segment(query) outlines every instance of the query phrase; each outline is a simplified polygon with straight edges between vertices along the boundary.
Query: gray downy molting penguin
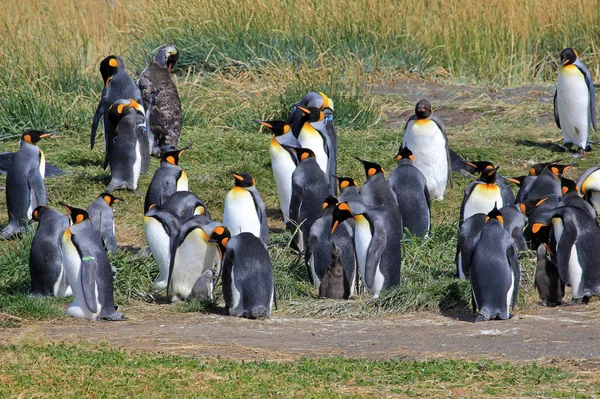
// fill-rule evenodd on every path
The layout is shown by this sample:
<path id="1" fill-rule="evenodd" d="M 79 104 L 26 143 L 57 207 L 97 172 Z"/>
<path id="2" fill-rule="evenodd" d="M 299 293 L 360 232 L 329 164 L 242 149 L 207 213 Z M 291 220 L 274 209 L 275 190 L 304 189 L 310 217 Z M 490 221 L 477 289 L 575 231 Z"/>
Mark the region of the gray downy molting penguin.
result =
<path id="1" fill-rule="evenodd" d="M 426 180 L 420 170 L 414 166 L 414 156 L 408 147 L 401 147 L 398 152 L 396 158 L 398 165 L 392 172 L 388 180 L 389 185 L 395 193 L 399 209 L 402 216 L 403 227 L 409 231 L 412 235 L 419 236 L 423 236 L 428 233 L 430 226 L 430 198 Z"/>
<path id="2" fill-rule="evenodd" d="M 569 151 L 573 144 L 577 146 L 577 156 L 582 157 L 589 146 L 588 137 L 591 127 L 597 130 L 596 122 L 595 91 L 590 72 L 579 58 L 577 52 L 571 48 L 566 48 L 561 53 L 561 66 L 559 67 L 557 85 L 554 98 L 554 113 L 555 121 L 563 136 L 565 146 Z"/>
<path id="3" fill-rule="evenodd" d="M 402 225 L 401 220 L 398 221 L 390 211 L 383 207 L 370 207 L 358 202 L 348 203 L 344 202 L 336 205 L 333 213 L 332 224 L 332 234 L 345 219 L 353 218 L 355 225 L 354 236 L 357 261 L 359 266 L 362 283 L 366 290 L 377 299 L 382 291 L 400 284 Z"/>
<path id="4" fill-rule="evenodd" d="M 339 190 L 338 202 L 345 202 L 362 201 L 362 199 L 358 186 L 356 182 L 353 178 L 345 177 L 337 177 Z"/>
<path id="5" fill-rule="evenodd" d="M 147 141 L 145 137 L 145 119 L 143 107 L 133 99 L 126 100 L 122 98 L 110 106 L 108 120 L 114 128 L 114 137 L 112 141 L 112 149 L 109 155 L 109 161 L 111 172 L 111 180 L 107 187 L 106 191 L 110 193 L 118 189 L 136 190 L 140 174 L 147 172 L 149 165 L 149 154 L 147 150 Z"/>
<path id="6" fill-rule="evenodd" d="M 209 235 L 216 227 L 224 228 L 222 224 L 211 220 L 204 216 L 196 215 L 181 225 L 176 238 L 172 241 L 168 280 L 167 285 L 168 295 L 173 302 L 181 300 L 186 300 L 189 296 L 196 281 L 206 270 L 213 268 L 218 265 L 217 250 L 215 246 L 209 243 Z"/>
<path id="7" fill-rule="evenodd" d="M 362 201 L 365 205 L 376 207 L 382 206 L 398 217 L 401 217 L 396 196 L 385 177 L 383 168 L 379 165 L 375 163 L 363 160 L 357 157 L 354 157 L 362 163 L 365 170 L 366 177 L 366 181 L 363 185 L 360 190 Z"/>
<path id="8" fill-rule="evenodd" d="M 289 147 L 302 147 L 297 139 L 291 132 L 290 126 L 286 121 L 280 120 L 255 120 L 253 121 L 269 128 L 274 135 L 271 139 L 269 147 L 269 152 L 271 160 L 271 166 L 278 193 L 280 206 L 285 224 L 289 223 L 289 209 L 292 193 L 292 175 L 298 163 L 296 153 Z"/>
<path id="9" fill-rule="evenodd" d="M 117 245 L 115 237 L 114 217 L 114 213 L 112 209 L 112 205 L 117 202 L 124 201 L 120 198 L 118 198 L 109 193 L 103 193 L 98 196 L 94 202 L 87 207 L 86 211 L 89 215 L 92 227 L 100 233 L 104 246 L 108 252 L 113 252 L 117 250 Z"/>
<path id="10" fill-rule="evenodd" d="M 204 216 L 211 220 L 211 215 L 203 201 L 199 199 L 196 195 L 188 191 L 177 191 L 166 198 L 166 201 L 162 204 L 162 208 L 171 211 L 180 218 L 183 223 L 190 219 L 196 215 Z"/>
<path id="11" fill-rule="evenodd" d="M 342 267 L 344 275 L 343 296 L 345 300 L 354 294 L 356 279 L 356 260 L 354 246 L 354 223 L 352 219 L 348 219 L 340 224 L 332 234 L 331 231 L 333 212 L 338 201 L 335 197 L 329 196 L 323 204 L 323 215 L 313 223 L 309 234 L 305 256 L 305 263 L 307 267 L 309 277 L 315 287 L 319 289 L 323 278 L 327 273 L 328 268 L 331 262 L 332 245 L 335 245 L 341 255 L 339 261 Z"/>
<path id="12" fill-rule="evenodd" d="M 293 148 L 299 158 L 299 164 L 292 175 L 292 196 L 290 204 L 290 223 L 286 226 L 291 232 L 293 236 L 292 243 L 297 251 L 301 252 L 305 250 L 312 224 L 322 215 L 321 206 L 329 194 L 329 186 L 325 175 L 317 163 L 314 154 L 310 149 L 298 148 Z"/>
<path id="13" fill-rule="evenodd" d="M 443 200 L 447 182 L 453 188 L 452 171 L 448 142 L 444 125 L 441 120 L 434 115 L 430 103 L 426 100 L 419 100 L 415 108 L 415 115 L 411 116 L 407 122 L 403 139 L 402 146 L 410 148 L 415 157 L 414 165 L 422 172 L 426 179 L 428 188 L 430 195 L 433 199 Z"/>
<path id="14" fill-rule="evenodd" d="M 108 119 L 109 107 L 118 100 L 130 98 L 141 104 L 142 102 L 140 90 L 130 75 L 126 72 L 124 64 L 121 57 L 110 55 L 100 62 L 100 71 L 104 84 L 100 100 L 94 116 L 91 132 L 91 136 L 90 145 L 93 150 L 98 125 L 103 116 L 105 151 L 105 156 L 104 169 L 108 165 L 112 152 L 113 140 L 115 132 L 114 127 Z"/>
<path id="15" fill-rule="evenodd" d="M 70 225 L 68 217 L 44 205 L 41 205 L 33 211 L 32 220 L 38 222 L 38 227 L 31 245 L 29 260 L 29 265 L 31 281 L 31 289 L 30 293 L 34 295 L 51 296 L 67 296 L 72 294 L 63 266 L 61 247 L 61 238 L 65 231 Z"/>
<path id="16" fill-rule="evenodd" d="M 220 226 L 212 230 L 210 238 L 218 249 L 221 257 L 222 283 L 224 299 L 229 315 L 254 319 L 264 319 L 270 317 L 275 296 L 273 268 L 266 248 L 260 244 L 261 240 L 251 233 L 245 232 L 232 237 L 228 229 Z"/>
<path id="17" fill-rule="evenodd" d="M 460 217 L 459 224 L 471 216 L 477 213 L 482 213 L 486 214 L 496 207 L 500 208 L 504 205 L 501 188 L 496 182 L 496 176 L 498 168 L 490 164 L 480 171 L 477 181 L 469 184 L 465 190 L 460 212 Z"/>
<path id="18" fill-rule="evenodd" d="M 540 304 L 544 306 L 554 307 L 562 304 L 562 300 L 564 296 L 565 286 L 560 278 L 557 266 L 552 260 L 548 258 L 548 250 L 546 245 L 540 245 L 537 249 L 537 262 L 534 281 L 535 286 L 542 302 Z"/>
<path id="19" fill-rule="evenodd" d="M 600 214 L 600 166 L 597 166 L 586 169 L 579 178 L 577 182 L 577 189 L 584 197 L 594 208 L 596 212 L 596 214 Z"/>
<path id="20" fill-rule="evenodd" d="M 161 162 L 154 175 L 146 193 L 144 208 L 144 212 L 147 212 L 151 204 L 162 205 L 170 195 L 177 191 L 188 191 L 188 178 L 186 172 L 178 165 L 179 159 L 182 153 L 190 147 L 186 147 L 179 150 L 163 152 L 161 156 Z"/>
<path id="21" fill-rule="evenodd" d="M 260 238 L 266 247 L 268 244 L 268 230 L 266 211 L 265 206 L 256 187 L 256 181 L 250 174 L 243 172 L 235 172 L 230 170 L 229 172 L 235 179 L 234 186 L 227 194 L 225 200 L 223 218 L 223 223 L 234 236 L 243 232 L 249 232 Z"/>
<path id="22" fill-rule="evenodd" d="M 153 289 L 158 291 L 166 288 L 168 280 L 171 257 L 171 248 L 177 236 L 181 223 L 180 218 L 172 212 L 158 205 L 151 205 L 149 210 L 146 213 L 143 219 L 145 237 L 153 257 L 157 264 L 159 269 L 159 274 L 153 283 Z"/>
<path id="23" fill-rule="evenodd" d="M 511 308 L 516 308 L 520 281 L 520 270 L 513 240 L 509 233 L 503 228 L 503 217 L 496 207 L 486 215 L 486 223 L 477 239 L 474 249 L 470 267 L 470 279 L 472 288 L 473 310 L 478 312 L 475 322 L 497 319 L 505 320 L 509 318 Z"/>
<path id="24" fill-rule="evenodd" d="M 600 259 L 597 255 L 600 244 L 600 228 L 597 224 L 595 218 L 590 217 L 588 213 L 580 208 L 568 206 L 562 206 L 537 215 L 535 219 L 529 218 L 532 225 L 532 234 L 537 234 L 545 226 L 552 225 L 553 235 L 556 241 L 556 262 L 561 280 L 571 287 L 571 293 L 574 302 L 585 302 L 592 296 L 600 294 Z"/>
<path id="25" fill-rule="evenodd" d="M 562 198 L 562 193 L 560 177 L 565 171 L 572 167 L 572 165 L 561 165 L 553 163 L 547 166 L 531 184 L 526 194 L 521 201 L 523 201 L 529 198 L 542 198 L 548 195 L 554 194 L 558 199 Z"/>
<path id="26" fill-rule="evenodd" d="M 214 285 L 216 278 L 216 271 L 213 269 L 208 269 L 202 273 L 202 274 L 195 283 L 193 287 L 189 299 L 193 298 L 199 300 L 208 300 L 213 299 L 213 294 Z"/>
<path id="27" fill-rule="evenodd" d="M 14 156 L 13 162 L 8 169 L 6 181 L 6 200 L 9 222 L 0 234 L 2 238 L 8 239 L 25 231 L 34 209 L 41 205 L 47 205 L 47 191 L 44 183 L 45 169 L 45 157 L 43 152 L 36 144 L 43 138 L 49 137 L 50 133 L 42 131 L 28 130 L 23 133 L 20 148 Z"/>
<path id="28" fill-rule="evenodd" d="M 67 308 L 67 314 L 76 317 L 91 320 L 111 320 L 115 321 L 124 319 L 124 315 L 116 311 L 113 294 L 113 273 L 99 233 L 92 228 L 87 212 L 81 209 L 71 207 L 65 204 L 61 203 L 70 213 L 73 225 L 65 230 L 61 240 L 64 268 L 74 296 L 74 300 Z"/>
<path id="29" fill-rule="evenodd" d="M 461 280 L 465 280 L 470 274 L 470 269 L 471 261 L 476 242 L 479 234 L 485 225 L 487 215 L 482 213 L 476 213 L 465 220 L 460 224 L 457 242 L 457 249 L 455 257 L 455 261 L 457 266 L 457 275 Z"/>
<path id="30" fill-rule="evenodd" d="M 344 296 L 345 292 L 345 285 L 347 285 L 345 278 L 341 261 L 341 250 L 334 244 L 331 245 L 331 262 L 319 288 L 319 296 L 323 298 L 338 299 L 348 299 Z"/>
<path id="31" fill-rule="evenodd" d="M 159 158 L 162 153 L 169 151 L 174 151 L 178 149 L 182 124 L 182 114 L 180 100 L 176 86 L 171 77 L 171 72 L 179 56 L 178 49 L 172 44 L 165 44 L 158 49 L 150 64 L 141 74 L 137 82 L 142 96 L 143 105 L 146 110 L 148 134 L 151 154 Z"/>

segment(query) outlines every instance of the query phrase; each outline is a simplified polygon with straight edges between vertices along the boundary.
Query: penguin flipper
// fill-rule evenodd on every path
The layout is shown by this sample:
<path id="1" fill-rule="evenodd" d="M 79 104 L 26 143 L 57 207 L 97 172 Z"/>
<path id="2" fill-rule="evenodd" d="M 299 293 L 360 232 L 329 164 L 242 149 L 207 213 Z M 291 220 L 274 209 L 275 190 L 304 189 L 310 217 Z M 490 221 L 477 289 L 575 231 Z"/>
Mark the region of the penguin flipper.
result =
<path id="1" fill-rule="evenodd" d="M 93 313 L 97 313 L 96 282 L 97 262 L 93 256 L 87 255 L 89 256 L 82 256 L 81 271 L 81 284 L 85 302 L 89 310 Z"/>
<path id="2" fill-rule="evenodd" d="M 554 105 L 554 116 L 555 122 L 558 128 L 561 129 L 560 121 L 559 117 L 559 113 L 557 105 L 557 94 L 558 90 L 555 90 L 553 103 Z"/>
<path id="3" fill-rule="evenodd" d="M 566 285 L 571 285 L 569 270 L 569 262 L 572 249 L 577 239 L 578 232 L 575 224 L 571 216 L 568 212 L 565 212 L 563 219 L 564 229 L 556 246 L 557 265 L 560 278 Z"/>
<path id="4" fill-rule="evenodd" d="M 47 190 L 42 177 L 38 169 L 34 168 L 29 172 L 28 179 L 28 183 L 31 189 L 34 193 L 33 198 L 35 203 L 31 205 L 31 209 L 35 209 L 38 206 L 47 204 Z"/>
<path id="5" fill-rule="evenodd" d="M 595 95 L 595 91 L 590 71 L 587 68 L 578 58 L 574 64 L 581 72 L 584 75 L 589 94 L 589 100 L 590 116 L 593 127 L 595 131 L 597 130 L 596 119 Z"/>
<path id="6" fill-rule="evenodd" d="M 469 184 L 465 190 L 462 203 L 461 204 L 460 212 L 459 227 L 460 229 L 460 226 L 464 220 L 464 212 L 468 199 L 473 191 L 475 187 L 478 183 L 477 182 L 473 182 Z"/>
<path id="7" fill-rule="evenodd" d="M 250 191 L 251 195 L 252 195 L 253 201 L 257 210 L 257 214 L 259 219 L 260 227 L 260 237 L 266 247 L 268 244 L 268 236 L 269 230 L 267 220 L 266 209 L 265 205 L 260 196 L 258 192 Z"/>
<path id="8" fill-rule="evenodd" d="M 450 150 L 447 136 L 445 127 L 442 121 L 437 116 L 432 114 L 429 119 L 435 122 L 442 133 L 445 143 L 447 159 L 448 177 L 448 181 L 451 189 L 453 188 L 452 165 Z"/>
<path id="9" fill-rule="evenodd" d="M 313 233 L 311 227 L 311 231 L 305 250 L 305 263 L 309 280 L 313 286 L 315 284 L 310 266 L 310 261 L 313 256 L 313 253 L 318 241 L 318 237 Z"/>
<path id="10" fill-rule="evenodd" d="M 91 130 L 90 145 L 92 150 L 94 147 L 97 130 L 100 120 L 104 114 L 105 110 L 106 100 L 105 93 L 106 89 L 104 89 L 102 96 L 98 105 L 95 113 Z"/>
<path id="11" fill-rule="evenodd" d="M 518 303 L 518 293 L 520 281 L 520 269 L 516 252 L 515 244 L 513 243 L 507 248 L 507 256 L 510 267 L 512 272 L 514 276 L 514 284 L 512 298 L 512 307 L 514 311 Z"/>
<path id="12" fill-rule="evenodd" d="M 382 235 L 373 236 L 369 245 L 367 252 L 365 271 L 365 279 L 364 284 L 368 289 L 374 287 L 375 278 L 377 270 L 380 266 L 381 259 L 383 251 L 386 247 L 387 242 L 387 238 L 385 234 L 380 234 Z"/>

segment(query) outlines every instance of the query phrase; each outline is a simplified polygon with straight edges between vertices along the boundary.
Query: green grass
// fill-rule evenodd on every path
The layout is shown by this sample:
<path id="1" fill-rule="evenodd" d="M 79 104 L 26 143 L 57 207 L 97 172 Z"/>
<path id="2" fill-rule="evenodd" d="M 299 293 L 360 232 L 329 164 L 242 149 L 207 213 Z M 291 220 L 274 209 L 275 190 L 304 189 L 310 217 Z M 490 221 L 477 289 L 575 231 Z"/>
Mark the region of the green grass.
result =
<path id="1" fill-rule="evenodd" d="M 101 346 L 60 344 L 44 345 L 27 344 L 0 346 L 0 396 L 6 397 L 21 396 L 34 397 L 50 395 L 54 397 L 137 397 L 151 398 L 166 397 L 279 397 L 284 398 L 393 397 L 507 397 L 588 397 L 600 388 L 597 378 L 566 364 L 561 367 L 532 364 L 520 366 L 486 361 L 441 360 L 421 361 L 404 361 L 400 360 L 378 361 L 334 357 L 325 359 L 301 359 L 291 362 L 203 360 L 188 357 L 157 355 L 145 355 Z"/>

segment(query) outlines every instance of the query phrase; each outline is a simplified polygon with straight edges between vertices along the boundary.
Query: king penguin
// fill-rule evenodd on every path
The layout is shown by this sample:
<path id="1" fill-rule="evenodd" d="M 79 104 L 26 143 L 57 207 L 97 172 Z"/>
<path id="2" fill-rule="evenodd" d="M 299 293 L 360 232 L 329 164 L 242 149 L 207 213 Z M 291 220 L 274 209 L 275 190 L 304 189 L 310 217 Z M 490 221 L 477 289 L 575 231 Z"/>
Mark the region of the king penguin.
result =
<path id="1" fill-rule="evenodd" d="M 530 198 L 542 198 L 548 195 L 555 195 L 558 199 L 562 198 L 562 191 L 560 177 L 565 171 L 572 167 L 572 165 L 563 165 L 552 163 L 544 168 L 544 169 L 539 175 L 531 184 L 528 189 L 526 195 L 524 195 L 521 201 L 524 201 Z"/>
<path id="2" fill-rule="evenodd" d="M 33 210 L 39 206 L 47 204 L 47 191 L 44 183 L 45 171 L 45 157 L 43 151 L 36 145 L 40 140 L 50 136 L 49 132 L 30 130 L 23 132 L 20 148 L 14 156 L 13 161 L 8 170 L 6 181 L 6 205 L 8 213 L 9 223 L 1 232 L 1 237 L 7 239 L 23 232 L 32 216 Z"/>
<path id="3" fill-rule="evenodd" d="M 229 172 L 235 179 L 234 186 L 228 193 L 225 199 L 223 219 L 223 223 L 234 236 L 243 232 L 249 232 L 261 239 L 266 248 L 268 244 L 268 226 L 265 206 L 256 187 L 256 181 L 250 174 L 243 172 L 235 172 L 230 170 Z"/>
<path id="4" fill-rule="evenodd" d="M 146 193 L 144 208 L 144 212 L 148 211 L 150 205 L 154 204 L 159 205 L 165 202 L 166 198 L 177 191 L 188 191 L 188 178 L 186 172 L 178 165 L 179 159 L 183 152 L 190 147 L 186 147 L 179 150 L 169 151 L 163 152 L 161 156 L 161 161 L 159 166 L 154 175 Z"/>
<path id="5" fill-rule="evenodd" d="M 104 246 L 108 252 L 113 252 L 117 250 L 117 245 L 115 237 L 114 214 L 112 207 L 114 203 L 124 201 L 120 198 L 118 198 L 109 193 L 102 193 L 97 197 L 95 201 L 86 208 L 86 212 L 88 213 L 93 228 L 100 233 Z"/>
<path id="6" fill-rule="evenodd" d="M 196 215 L 204 216 L 211 220 L 210 213 L 203 201 L 199 199 L 196 195 L 188 191 L 177 191 L 166 198 L 166 201 L 162 204 L 162 208 L 171 211 L 180 218 L 183 223 L 190 219 Z"/>
<path id="7" fill-rule="evenodd" d="M 504 205 L 501 188 L 496 182 L 496 175 L 499 167 L 494 167 L 491 164 L 481 171 L 476 182 L 470 183 L 465 190 L 460 212 L 460 223 L 476 213 L 482 213 L 486 214 L 496 207 L 500 208 Z"/>
<path id="8" fill-rule="evenodd" d="M 171 77 L 172 69 L 179 57 L 179 52 L 174 44 L 169 43 L 161 46 L 149 65 L 141 74 L 137 82 L 140 90 L 144 107 L 146 111 L 149 144 L 149 148 L 152 155 L 159 157 L 165 152 L 176 150 L 179 144 L 182 122 L 182 111 L 177 88 Z"/>
<path id="9" fill-rule="evenodd" d="M 86 211 L 61 203 L 70 213 L 73 225 L 65 230 L 61 240 L 64 266 L 74 297 L 73 302 L 67 306 L 67 314 L 74 317 L 83 318 L 94 321 L 99 320 L 124 320 L 124 314 L 115 311 L 113 292 L 113 273 L 99 233 L 93 229 Z"/>
<path id="10" fill-rule="evenodd" d="M 473 310 L 479 312 L 475 320 L 477 322 L 498 319 L 505 320 L 510 317 L 510 310 L 517 305 L 518 293 L 520 281 L 520 270 L 513 239 L 503 226 L 503 216 L 495 206 L 486 216 L 486 222 L 477 240 L 474 249 L 470 267 L 470 277 L 472 289 Z"/>
<path id="11" fill-rule="evenodd" d="M 261 240 L 251 233 L 245 232 L 232 237 L 228 229 L 218 226 L 210 234 L 210 239 L 218 248 L 221 260 L 223 295 L 228 313 L 232 316 L 254 319 L 265 319 L 270 317 L 275 297 L 275 292 L 273 268 L 269 255 L 265 247 L 261 244 Z"/>
<path id="12" fill-rule="evenodd" d="M 280 206 L 285 224 L 289 223 L 289 209 L 292 192 L 292 175 L 298 163 L 296 153 L 289 147 L 302 147 L 297 139 L 291 132 L 290 126 L 286 121 L 280 120 L 255 120 L 253 121 L 269 128 L 274 135 L 271 139 L 269 147 L 269 152 L 271 160 L 271 166 L 278 193 Z"/>
<path id="13" fill-rule="evenodd" d="M 579 192 L 583 195 L 584 199 L 590 203 L 594 207 L 596 214 L 600 214 L 600 166 L 595 166 L 585 170 L 582 174 L 577 181 L 577 188 Z"/>
<path id="14" fill-rule="evenodd" d="M 159 270 L 159 274 L 153 284 L 153 289 L 158 291 L 166 288 L 168 280 L 171 255 L 171 248 L 181 225 L 181 220 L 177 215 L 170 211 L 161 207 L 160 205 L 151 205 L 149 209 L 144 216 L 143 220 L 145 236 L 152 255 L 158 266 Z"/>
<path id="15" fill-rule="evenodd" d="M 30 293 L 33 295 L 52 296 L 66 296 L 73 295 L 64 270 L 61 249 L 61 238 L 65 231 L 69 226 L 69 218 L 59 212 L 44 205 L 41 205 L 32 212 L 32 220 L 38 222 L 38 227 L 31 245 L 29 261 L 29 265 L 31 280 L 31 289 Z"/>
<path id="16" fill-rule="evenodd" d="M 369 206 L 378 207 L 380 206 L 390 210 L 396 217 L 401 218 L 396 196 L 386 179 L 383 168 L 379 164 L 354 157 L 363 164 L 366 176 L 366 181 L 360 189 L 361 198 L 363 203 Z"/>
<path id="17" fill-rule="evenodd" d="M 345 177 L 337 177 L 339 190 L 338 202 L 345 202 L 362 201 L 358 185 L 353 178 Z"/>
<path id="18" fill-rule="evenodd" d="M 414 165 L 422 172 L 426 179 L 429 192 L 433 199 L 443 200 L 447 182 L 453 187 L 452 173 L 450 154 L 445 128 L 443 123 L 438 117 L 434 115 L 430 104 L 427 100 L 421 99 L 417 104 L 415 108 L 415 115 L 411 116 L 407 122 L 403 139 L 402 146 L 410 148 L 415 157 Z"/>
<path id="19" fill-rule="evenodd" d="M 591 126 L 597 131 L 595 108 L 595 91 L 590 72 L 579 58 L 575 49 L 567 48 L 560 53 L 561 63 L 558 72 L 558 79 L 554 99 L 554 115 L 556 124 L 561 131 L 564 139 L 564 145 L 569 149 L 574 145 L 578 146 L 577 155 L 582 158 L 588 146 L 588 137 Z"/>

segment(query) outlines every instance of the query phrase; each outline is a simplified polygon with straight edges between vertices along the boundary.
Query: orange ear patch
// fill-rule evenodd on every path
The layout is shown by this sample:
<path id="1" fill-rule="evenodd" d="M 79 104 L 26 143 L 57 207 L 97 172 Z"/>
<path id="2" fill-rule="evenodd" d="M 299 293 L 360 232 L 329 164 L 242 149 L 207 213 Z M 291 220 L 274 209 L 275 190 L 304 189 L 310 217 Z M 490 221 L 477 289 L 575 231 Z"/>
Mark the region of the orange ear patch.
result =
<path id="1" fill-rule="evenodd" d="M 84 216 L 81 214 L 80 214 L 76 216 L 76 220 L 75 223 L 79 223 L 83 221 L 84 220 Z"/>
<path id="2" fill-rule="evenodd" d="M 285 124 L 283 130 L 285 135 L 286 134 L 291 130 L 291 129 L 290 125 L 286 124 L 286 126 Z"/>
<path id="3" fill-rule="evenodd" d="M 23 140 L 25 140 L 27 143 L 32 144 L 31 136 L 29 134 L 25 134 L 27 135 L 24 135 Z"/>
<path id="4" fill-rule="evenodd" d="M 173 156 L 168 156 L 165 160 L 170 164 L 174 165 L 176 164 L 175 159 Z"/>
<path id="5" fill-rule="evenodd" d="M 304 152 L 303 154 L 302 152 L 301 159 L 302 160 L 304 160 L 310 157 L 310 154 L 308 152 Z"/>
<path id="6" fill-rule="evenodd" d="M 534 234 L 538 233 L 541 228 L 546 226 L 545 224 L 541 223 L 534 223 L 532 226 L 532 231 Z"/>
<path id="7" fill-rule="evenodd" d="M 367 172 L 368 177 L 370 177 L 377 173 L 377 170 L 374 168 L 369 168 Z"/>
<path id="8" fill-rule="evenodd" d="M 117 108 L 117 111 L 120 115 L 123 111 L 123 110 L 126 105 L 127 104 L 119 104 Z"/>
<path id="9" fill-rule="evenodd" d="M 108 195 L 104 195 L 103 198 L 108 205 L 110 206 L 111 201 L 111 197 Z M 115 201 L 116 203 L 116 200 Z"/>
<path id="10" fill-rule="evenodd" d="M 519 207 L 522 213 L 525 214 L 526 212 L 526 208 L 525 204 L 521 203 L 520 205 L 519 203 Z"/>
<path id="11" fill-rule="evenodd" d="M 223 234 L 225 230 L 224 227 L 220 226 L 216 227 L 213 231 L 213 233 L 215 233 L 219 235 L 222 235 Z"/>
<path id="12" fill-rule="evenodd" d="M 229 239 L 230 238 L 226 237 L 222 239 L 221 242 L 222 246 L 225 247 L 226 247 L 227 243 L 228 243 Z"/>
<path id="13" fill-rule="evenodd" d="M 118 62 L 115 58 L 111 58 L 109 61 L 109 65 L 112 67 L 113 67 L 117 68 L 118 66 Z"/>
<path id="14" fill-rule="evenodd" d="M 350 185 L 349 181 L 342 181 L 340 184 L 340 189 L 342 189 L 342 190 L 346 188 Z"/>
<path id="15" fill-rule="evenodd" d="M 568 188 L 566 187 L 562 187 L 562 191 L 561 189 L 563 195 L 566 195 L 568 191 Z"/>
<path id="16" fill-rule="evenodd" d="M 344 202 L 338 205 L 338 209 L 351 212 L 350 208 L 347 203 Z"/>

